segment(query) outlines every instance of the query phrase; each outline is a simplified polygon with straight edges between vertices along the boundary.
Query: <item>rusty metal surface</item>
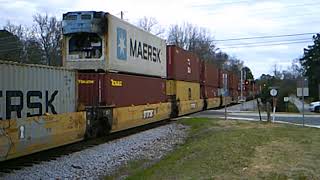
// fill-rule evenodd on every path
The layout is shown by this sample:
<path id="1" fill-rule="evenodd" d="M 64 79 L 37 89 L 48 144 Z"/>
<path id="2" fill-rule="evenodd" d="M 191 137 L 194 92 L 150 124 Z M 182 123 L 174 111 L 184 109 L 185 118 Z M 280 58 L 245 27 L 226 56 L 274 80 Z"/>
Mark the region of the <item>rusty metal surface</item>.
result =
<path id="1" fill-rule="evenodd" d="M 33 117 L 18 119 L 4 120 L 0 121 L 0 161 L 2 161 L 38 152 L 44 150 L 79 141 L 83 140 L 86 127 L 86 120 L 84 112 L 74 112 L 72 113 L 67 113 L 56 115 L 49 115 Z"/>
<path id="2" fill-rule="evenodd" d="M 30 65 L 8 62 L 0 61 L 0 119 L 9 119 L 22 118 L 42 115 L 46 113 L 57 114 L 76 111 L 77 100 L 76 91 L 76 72 L 62 68 L 53 67 L 38 65 Z"/>
<path id="3" fill-rule="evenodd" d="M 167 78 L 169 79 L 185 81 L 194 82 L 200 82 L 200 64 L 201 62 L 199 58 L 193 53 L 173 45 L 169 45 L 171 46 L 167 46 Z"/>
<path id="4" fill-rule="evenodd" d="M 79 73 L 78 85 L 79 87 L 79 102 L 87 106 L 94 106 L 98 105 L 109 106 L 122 107 L 135 105 L 153 104 L 162 102 L 166 102 L 166 87 L 165 80 L 160 78 L 156 78 L 113 73 Z"/>
<path id="5" fill-rule="evenodd" d="M 201 84 L 206 86 L 210 86 L 219 87 L 219 70 L 216 66 L 216 65 L 210 63 L 202 62 L 201 67 Z"/>
<path id="6" fill-rule="evenodd" d="M 112 132 L 114 132 L 134 127 L 139 126 L 150 123 L 166 119 L 169 119 L 169 117 L 171 110 L 171 103 L 159 103 L 155 104 L 142 105 L 138 106 L 126 107 L 114 108 L 113 111 L 114 117 L 112 129 Z"/>

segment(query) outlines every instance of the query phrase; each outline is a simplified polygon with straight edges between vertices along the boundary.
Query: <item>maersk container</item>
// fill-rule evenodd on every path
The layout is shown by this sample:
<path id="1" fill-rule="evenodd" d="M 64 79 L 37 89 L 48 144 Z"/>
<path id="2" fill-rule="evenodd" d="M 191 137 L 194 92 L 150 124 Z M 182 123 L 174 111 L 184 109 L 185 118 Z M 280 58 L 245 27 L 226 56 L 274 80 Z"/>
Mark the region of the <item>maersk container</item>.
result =
<path id="1" fill-rule="evenodd" d="M 201 67 L 201 84 L 207 86 L 219 87 L 219 70 L 216 66 L 216 65 L 210 63 L 202 62 Z"/>
<path id="2" fill-rule="evenodd" d="M 0 119 L 12 119 L 39 116 L 47 113 L 52 114 L 59 114 L 69 112 L 75 112 L 77 107 L 76 82 L 76 72 L 62 68 L 53 67 L 38 65 L 29 65 L 10 62 L 0 61 Z"/>
<path id="3" fill-rule="evenodd" d="M 167 78 L 173 80 L 185 81 L 192 82 L 200 83 L 200 59 L 193 53 L 173 45 L 169 45 L 168 47 L 167 45 Z"/>
<path id="4" fill-rule="evenodd" d="M 149 77 L 132 75 L 113 73 L 79 73 L 78 79 L 79 97 L 79 102 L 86 106 L 106 106 L 121 107 L 142 105 L 159 103 L 162 102 L 166 102 L 166 87 L 165 80 L 160 78 Z"/>
<path id="5" fill-rule="evenodd" d="M 63 42 L 64 46 L 63 51 L 64 62 L 68 68 L 80 70 L 92 70 L 108 72 L 123 72 L 127 73 L 153 76 L 160 77 L 166 77 L 166 42 L 162 39 L 108 13 L 91 11 L 82 11 L 78 12 L 70 12 L 63 15 Z"/>

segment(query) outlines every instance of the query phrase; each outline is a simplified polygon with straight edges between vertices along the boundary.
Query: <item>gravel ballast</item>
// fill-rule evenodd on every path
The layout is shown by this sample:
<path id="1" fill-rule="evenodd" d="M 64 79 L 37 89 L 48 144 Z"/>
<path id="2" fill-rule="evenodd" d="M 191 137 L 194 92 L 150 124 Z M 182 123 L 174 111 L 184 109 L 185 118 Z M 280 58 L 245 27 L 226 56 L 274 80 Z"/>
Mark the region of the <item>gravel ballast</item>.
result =
<path id="1" fill-rule="evenodd" d="M 177 145 L 183 143 L 187 134 L 187 127 L 180 124 L 174 123 L 152 129 L 136 134 L 93 147 L 61 157 L 54 160 L 33 165 L 32 167 L 25 167 L 19 170 L 16 170 L 8 174 L 4 174 L 0 175 L 0 179 L 70 179 L 80 179 L 84 178 L 89 179 L 99 179 L 104 176 L 113 174 L 117 169 L 126 164 L 130 161 L 143 159 L 154 160 L 158 160 L 171 150 Z"/>

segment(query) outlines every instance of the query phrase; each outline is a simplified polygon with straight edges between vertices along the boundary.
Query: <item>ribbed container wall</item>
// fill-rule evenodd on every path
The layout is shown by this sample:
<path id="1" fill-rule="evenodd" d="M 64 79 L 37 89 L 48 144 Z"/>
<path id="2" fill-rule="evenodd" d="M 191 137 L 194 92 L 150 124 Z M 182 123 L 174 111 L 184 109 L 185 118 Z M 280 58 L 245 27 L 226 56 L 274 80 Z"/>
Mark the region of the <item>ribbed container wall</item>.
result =
<path id="1" fill-rule="evenodd" d="M 219 87 L 219 69 L 213 64 L 208 63 L 204 62 L 202 62 L 201 65 L 201 84 L 206 86 Z"/>
<path id="2" fill-rule="evenodd" d="M 30 65 L 1 61 L 0 62 L 0 119 L 11 119 L 28 117 L 37 115 L 43 115 L 44 113 L 57 114 L 68 112 L 75 112 L 77 105 L 76 72 L 62 68 L 51 67 L 39 65 Z"/>
<path id="3" fill-rule="evenodd" d="M 221 69 L 219 69 L 218 72 L 218 86 L 219 88 L 223 88 L 223 75 L 224 71 Z"/>
<path id="4" fill-rule="evenodd" d="M 162 102 L 166 102 L 166 83 L 164 79 L 141 76 L 129 75 L 125 74 L 109 73 L 79 73 L 78 79 L 79 93 L 79 102 L 86 106 L 106 106 L 123 107 L 135 105 L 141 105 L 158 103 Z"/>
<path id="5" fill-rule="evenodd" d="M 170 79 L 175 80 L 192 82 L 196 82 L 200 83 L 200 59 L 193 53 L 173 45 L 169 45 L 168 47 L 167 45 L 167 78 Z"/>
<path id="6" fill-rule="evenodd" d="M 228 81 L 228 85 L 229 89 L 233 90 L 237 90 L 239 85 L 240 79 L 239 81 L 239 76 L 237 76 L 237 74 L 233 72 L 229 72 Z"/>

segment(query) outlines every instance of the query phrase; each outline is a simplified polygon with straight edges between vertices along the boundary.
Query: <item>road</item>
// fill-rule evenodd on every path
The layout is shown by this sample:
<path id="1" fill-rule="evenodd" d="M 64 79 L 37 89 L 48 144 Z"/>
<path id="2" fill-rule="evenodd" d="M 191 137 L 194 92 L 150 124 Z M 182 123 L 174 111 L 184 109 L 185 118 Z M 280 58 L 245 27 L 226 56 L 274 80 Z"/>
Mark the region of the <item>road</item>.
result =
<path id="1" fill-rule="evenodd" d="M 238 105 L 232 106 L 227 108 L 227 118 L 229 119 L 250 120 L 256 121 L 260 120 L 259 114 L 257 110 L 257 106 L 256 99 L 252 101 L 246 102 L 242 105 Z M 275 116 L 275 121 L 291 123 L 299 124 L 303 124 L 303 121 L 302 114 L 296 113 L 284 113 L 280 112 L 282 113 L 276 113 Z M 220 109 L 218 110 L 209 110 L 201 112 L 191 115 L 191 117 L 198 117 L 219 118 L 224 118 L 224 109 Z M 320 127 L 320 115 L 319 113 L 315 113 L 307 112 L 304 117 L 304 121 L 305 125 L 312 126 Z M 261 116 L 262 120 L 266 121 L 267 120 L 267 116 L 266 112 L 261 112 Z M 272 115 L 271 113 L 271 117 L 272 119 Z"/>

